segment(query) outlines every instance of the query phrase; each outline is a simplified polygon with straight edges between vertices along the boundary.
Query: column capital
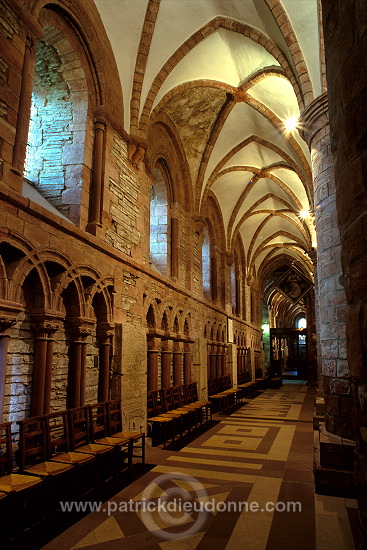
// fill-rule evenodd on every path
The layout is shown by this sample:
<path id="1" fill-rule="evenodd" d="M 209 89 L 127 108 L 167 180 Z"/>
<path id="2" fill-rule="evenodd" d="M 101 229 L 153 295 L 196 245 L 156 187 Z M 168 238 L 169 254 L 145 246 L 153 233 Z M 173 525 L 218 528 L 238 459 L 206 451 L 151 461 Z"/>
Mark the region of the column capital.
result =
<path id="1" fill-rule="evenodd" d="M 79 342 L 83 343 L 87 337 L 91 334 L 94 326 L 94 321 L 90 319 L 78 318 L 72 318 L 68 320 L 68 331 L 70 335 L 73 342 Z"/>
<path id="2" fill-rule="evenodd" d="M 3 333 L 10 328 L 16 323 L 17 319 L 16 317 L 11 317 L 0 314 L 0 336 L 5 336 L 7 335 Z"/>
<path id="3" fill-rule="evenodd" d="M 203 232 L 205 227 L 205 222 L 204 218 L 200 216 L 197 216 L 193 218 L 194 224 L 194 230 L 198 235 L 202 235 Z"/>
<path id="4" fill-rule="evenodd" d="M 46 320 L 42 321 L 33 322 L 31 325 L 32 331 L 33 329 L 35 339 L 51 339 L 60 326 L 60 324 L 53 321 L 49 321 Z"/>
<path id="5" fill-rule="evenodd" d="M 0 299 L 0 334 L 3 335 L 2 333 L 13 326 L 17 322 L 18 314 L 22 311 L 23 307 L 22 305 L 18 303 Z"/>
<path id="6" fill-rule="evenodd" d="M 109 339 L 114 336 L 114 328 L 115 328 L 113 323 L 103 322 L 102 323 L 98 323 L 97 328 L 97 335 L 100 340 L 104 340 Z"/>
<path id="7" fill-rule="evenodd" d="M 317 97 L 303 112 L 300 117 L 300 134 L 307 143 L 310 146 L 316 133 L 325 127 L 329 125 L 328 102 L 328 97 L 326 91 L 325 93 Z"/>
<path id="8" fill-rule="evenodd" d="M 168 339 L 166 340 L 162 340 L 162 353 L 172 353 L 173 351 L 173 341 Z"/>
<path id="9" fill-rule="evenodd" d="M 107 123 L 106 119 L 100 116 L 99 116 L 93 119 L 94 130 L 99 129 L 103 131 L 107 128 Z"/>
<path id="10" fill-rule="evenodd" d="M 35 339 L 48 339 L 52 338 L 54 333 L 58 330 L 63 319 L 62 317 L 50 314 L 44 313 L 37 313 L 35 314 L 31 314 L 31 327 L 34 333 Z"/>

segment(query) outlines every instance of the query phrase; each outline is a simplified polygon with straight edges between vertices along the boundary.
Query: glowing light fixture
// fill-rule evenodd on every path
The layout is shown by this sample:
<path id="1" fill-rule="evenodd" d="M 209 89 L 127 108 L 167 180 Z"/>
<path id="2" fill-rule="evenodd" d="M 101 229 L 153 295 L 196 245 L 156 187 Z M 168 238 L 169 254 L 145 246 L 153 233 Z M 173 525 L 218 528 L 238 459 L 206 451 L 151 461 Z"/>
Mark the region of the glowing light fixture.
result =
<path id="1" fill-rule="evenodd" d="M 263 324 L 262 323 L 261 328 L 264 334 L 269 334 L 269 328 L 270 328 L 269 324 Z"/>
<path id="2" fill-rule="evenodd" d="M 300 210 L 299 216 L 303 219 L 304 219 L 308 218 L 310 214 L 309 210 L 302 210 L 301 212 Z"/>
<path id="3" fill-rule="evenodd" d="M 284 122 L 285 129 L 286 127 L 287 132 L 291 132 L 293 130 L 297 127 L 298 121 L 297 117 L 293 117 L 288 119 Z"/>

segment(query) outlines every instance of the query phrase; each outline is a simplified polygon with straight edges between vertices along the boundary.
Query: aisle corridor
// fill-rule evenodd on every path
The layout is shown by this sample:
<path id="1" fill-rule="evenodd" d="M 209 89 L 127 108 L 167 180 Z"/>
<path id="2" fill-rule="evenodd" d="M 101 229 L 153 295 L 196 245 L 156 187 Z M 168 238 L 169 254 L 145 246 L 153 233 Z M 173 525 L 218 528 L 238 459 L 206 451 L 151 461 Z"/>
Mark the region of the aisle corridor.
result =
<path id="1" fill-rule="evenodd" d="M 119 493 L 98 512 L 93 512 L 45 546 L 43 550 L 130 550 L 142 548 L 149 550 L 238 550 L 325 550 L 329 548 L 336 550 L 355 549 L 349 519 L 356 516 L 356 500 L 314 495 L 313 476 L 313 429 L 312 425 L 314 390 L 292 380 L 278 390 L 267 390 L 228 416 L 215 416 L 218 423 L 179 451 L 151 448 L 147 453 L 147 462 L 157 466 Z M 145 497 L 156 501 L 160 494 L 160 488 L 176 487 L 178 496 L 186 495 L 196 502 L 212 502 L 212 511 L 198 512 L 197 517 L 184 512 L 176 513 L 168 520 L 157 513 L 143 513 L 138 510 L 119 511 L 118 506 L 129 501 L 140 502 Z M 301 511 L 264 511 L 268 503 L 277 504 L 281 508 L 292 502 L 300 503 Z M 256 503 L 260 511 L 235 508 L 235 503 Z M 234 509 L 226 510 L 224 504 L 217 503 L 231 503 Z M 174 479 L 177 472 L 184 475 L 178 479 Z M 116 511 L 108 516 L 107 508 Z"/>

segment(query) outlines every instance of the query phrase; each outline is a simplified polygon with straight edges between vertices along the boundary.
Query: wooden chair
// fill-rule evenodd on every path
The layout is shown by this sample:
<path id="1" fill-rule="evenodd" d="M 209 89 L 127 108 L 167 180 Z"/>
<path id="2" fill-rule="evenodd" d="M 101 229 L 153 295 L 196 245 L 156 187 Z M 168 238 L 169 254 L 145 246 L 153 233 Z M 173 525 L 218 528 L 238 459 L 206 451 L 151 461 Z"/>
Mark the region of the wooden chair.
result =
<path id="1" fill-rule="evenodd" d="M 47 442 L 49 453 L 49 460 L 56 462 L 71 465 L 75 467 L 74 486 L 74 490 L 70 496 L 82 495 L 91 491 L 97 483 L 96 461 L 95 456 L 91 453 L 87 453 L 75 452 L 71 450 L 69 433 L 69 429 L 67 411 L 62 411 L 49 414 L 45 416 Z"/>
<path id="2" fill-rule="evenodd" d="M 221 387 L 220 382 L 218 377 L 213 379 L 208 380 L 208 398 L 212 405 L 215 412 L 222 413 L 229 408 L 229 404 L 230 396 L 221 392 Z"/>
<path id="3" fill-rule="evenodd" d="M 19 457 L 18 461 L 20 472 L 31 475 L 35 475 L 50 482 L 50 501 L 47 508 L 53 509 L 63 499 L 69 498 L 71 489 L 74 479 L 73 465 L 69 464 L 58 463 L 48 460 L 50 456 L 47 437 L 46 422 L 45 416 L 40 416 L 18 421 L 20 429 L 19 434 L 19 448 L 18 453 Z"/>
<path id="4" fill-rule="evenodd" d="M 182 437 L 184 431 L 187 430 L 189 433 L 191 426 L 190 417 L 191 413 L 189 410 L 179 409 L 175 409 L 174 406 L 172 392 L 172 388 L 168 388 L 159 390 L 160 397 L 164 413 L 176 419 L 177 424 L 179 427 L 180 436 Z"/>
<path id="5" fill-rule="evenodd" d="M 14 520 L 12 524 L 13 535 L 14 534 L 34 525 L 44 517 L 45 511 L 45 503 L 47 500 L 47 485 L 41 477 L 34 476 L 17 473 L 13 473 L 13 464 L 11 422 L 0 423 L 0 493 L 7 495 L 10 498 L 2 497 L 9 503 L 12 508 L 12 516 Z"/>
<path id="6" fill-rule="evenodd" d="M 90 453 L 96 458 L 97 476 L 97 483 L 100 484 L 113 476 L 114 456 L 114 447 L 111 445 L 105 445 L 92 442 L 91 438 L 90 419 L 89 406 L 84 406 L 67 410 L 68 415 L 70 435 L 70 441 L 71 449 L 78 453 Z"/>
<path id="7" fill-rule="evenodd" d="M 175 431 L 176 421 L 172 416 L 158 413 L 157 410 L 158 390 L 154 391 L 147 392 L 147 419 L 149 434 L 151 437 L 153 446 L 163 441 L 163 448 L 166 448 L 167 439 L 170 435 L 173 442 L 175 438 Z"/>
<path id="8" fill-rule="evenodd" d="M 204 415 L 207 422 L 209 418 L 212 419 L 212 409 L 210 401 L 206 401 L 198 400 L 197 383 L 193 382 L 186 385 L 185 386 L 186 403 L 192 405 L 202 408 L 202 414 L 206 414 Z"/>
<path id="9" fill-rule="evenodd" d="M 196 428 L 197 424 L 202 424 L 203 419 L 202 412 L 202 408 L 197 406 L 194 404 L 188 404 L 186 401 L 185 385 L 182 385 L 172 387 L 172 395 L 173 405 L 175 409 L 182 410 L 186 410 L 190 411 L 190 417 L 189 419 L 191 427 Z"/>
<path id="10" fill-rule="evenodd" d="M 106 402 L 107 426 L 108 436 L 116 438 L 129 439 L 129 467 L 133 466 L 132 465 L 133 458 L 140 458 L 142 463 L 145 464 L 145 433 L 141 432 L 129 431 L 123 430 L 121 402 L 120 400 L 111 400 Z M 136 453 L 136 449 L 140 449 L 137 455 Z"/>
<path id="11" fill-rule="evenodd" d="M 107 402 L 89 405 L 91 441 L 102 445 L 113 446 L 115 453 L 115 462 L 114 471 L 117 475 L 122 470 L 127 457 L 127 467 L 131 467 L 132 463 L 132 444 L 130 439 L 116 436 L 108 436 L 107 419 Z"/>
<path id="12" fill-rule="evenodd" d="M 242 390 L 243 394 L 243 397 L 247 398 L 248 397 L 254 397 L 257 393 L 257 386 L 256 381 L 252 380 L 251 379 L 251 374 L 248 372 L 243 372 L 245 373 L 241 373 L 241 384 L 238 384 L 238 387 Z"/>

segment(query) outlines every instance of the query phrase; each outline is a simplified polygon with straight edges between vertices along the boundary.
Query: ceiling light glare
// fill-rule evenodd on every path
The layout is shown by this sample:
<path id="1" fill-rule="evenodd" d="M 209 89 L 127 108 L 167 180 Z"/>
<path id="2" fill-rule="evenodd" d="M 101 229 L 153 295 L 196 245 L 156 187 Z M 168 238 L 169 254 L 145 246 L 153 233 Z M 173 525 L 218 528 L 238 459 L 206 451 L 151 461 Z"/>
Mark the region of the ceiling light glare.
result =
<path id="1" fill-rule="evenodd" d="M 308 210 L 302 210 L 299 215 L 302 219 L 304 219 L 308 218 L 310 214 Z"/>
<path id="2" fill-rule="evenodd" d="M 298 123 L 298 119 L 295 117 L 293 117 L 288 119 L 284 122 L 284 124 L 287 131 L 288 132 L 290 132 L 296 128 Z"/>

